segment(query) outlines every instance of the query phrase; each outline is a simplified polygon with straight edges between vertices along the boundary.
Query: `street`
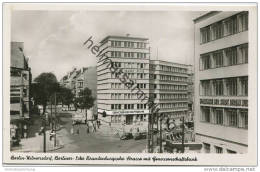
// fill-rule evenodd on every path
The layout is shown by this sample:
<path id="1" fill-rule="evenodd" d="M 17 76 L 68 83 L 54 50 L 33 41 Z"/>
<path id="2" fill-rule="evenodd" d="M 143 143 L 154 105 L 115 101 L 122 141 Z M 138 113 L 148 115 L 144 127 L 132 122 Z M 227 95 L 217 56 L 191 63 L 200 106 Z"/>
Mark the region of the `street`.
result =
<path id="1" fill-rule="evenodd" d="M 61 141 L 64 146 L 63 148 L 54 151 L 52 152 L 75 153 L 80 153 L 84 152 L 95 153 L 135 153 L 142 152 L 145 148 L 147 143 L 146 139 L 140 140 L 133 140 L 135 139 L 127 140 L 121 140 L 117 137 L 109 135 L 104 134 L 104 133 L 100 131 L 106 129 L 107 126 L 101 126 L 96 132 L 92 132 L 91 127 L 89 133 L 86 132 L 86 125 L 84 124 L 79 125 L 74 127 L 74 134 L 70 133 L 72 125 L 72 112 L 67 112 L 63 113 L 59 113 L 57 116 L 60 120 L 62 127 L 57 133 L 57 138 Z M 77 129 L 79 129 L 79 134 L 75 134 Z"/>

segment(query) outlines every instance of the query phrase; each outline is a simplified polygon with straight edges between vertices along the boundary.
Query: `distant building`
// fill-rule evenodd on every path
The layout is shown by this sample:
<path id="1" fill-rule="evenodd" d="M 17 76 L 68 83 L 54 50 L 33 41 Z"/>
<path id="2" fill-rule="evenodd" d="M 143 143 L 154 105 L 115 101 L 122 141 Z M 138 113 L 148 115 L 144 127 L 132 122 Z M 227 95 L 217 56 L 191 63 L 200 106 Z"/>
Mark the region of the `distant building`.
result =
<path id="1" fill-rule="evenodd" d="M 189 121 L 193 121 L 194 119 L 194 66 L 190 65 L 188 65 L 188 72 L 187 70 L 188 78 L 188 114 L 187 118 L 188 118 L 187 120 Z"/>
<path id="2" fill-rule="evenodd" d="M 219 12 L 213 11 L 199 17 L 194 20 L 195 28 L 195 100 L 195 124 L 196 140 L 203 143 L 203 153 L 247 153 L 248 147 L 248 12 L 231 11 Z"/>
<path id="3" fill-rule="evenodd" d="M 150 97 L 153 98 L 156 104 L 159 104 L 160 112 L 159 110 L 159 115 L 162 115 L 167 118 L 178 120 L 182 117 L 187 117 L 188 109 L 188 65 L 181 64 L 170 62 L 159 60 L 150 60 L 150 78 L 149 82 L 150 86 Z"/>
<path id="4" fill-rule="evenodd" d="M 27 124 L 28 120 L 30 117 L 30 109 L 31 105 L 30 92 L 31 78 L 32 78 L 31 74 L 31 70 L 28 65 L 28 59 L 25 57 L 23 48 L 24 50 L 23 42 L 11 42 L 11 52 L 10 79 L 10 108 L 11 138 L 18 139 L 25 137 L 26 137 L 27 129 Z"/>
<path id="5" fill-rule="evenodd" d="M 79 97 L 79 93 L 85 89 L 83 88 L 88 88 L 92 91 L 92 95 L 96 101 L 96 98 L 97 100 L 97 71 L 96 67 L 84 67 L 80 69 L 75 68 L 71 71 L 60 80 L 60 85 L 70 89 L 75 96 L 75 97 Z M 94 111 L 94 113 L 97 114 L 96 102 L 95 100 Z"/>

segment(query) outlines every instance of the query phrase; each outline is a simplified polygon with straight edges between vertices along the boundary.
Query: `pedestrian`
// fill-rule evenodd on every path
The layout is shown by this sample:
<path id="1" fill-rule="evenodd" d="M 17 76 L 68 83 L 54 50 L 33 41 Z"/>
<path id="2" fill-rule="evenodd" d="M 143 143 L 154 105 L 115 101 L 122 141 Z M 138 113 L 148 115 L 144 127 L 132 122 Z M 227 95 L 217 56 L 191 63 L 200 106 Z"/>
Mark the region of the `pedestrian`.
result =
<path id="1" fill-rule="evenodd" d="M 89 126 L 87 121 L 86 126 L 86 132 L 89 133 Z"/>
<path id="2" fill-rule="evenodd" d="M 74 126 L 73 124 L 70 131 L 73 136 L 74 133 Z"/>
<path id="3" fill-rule="evenodd" d="M 93 121 L 92 122 L 92 132 L 96 132 L 96 127 Z"/>
<path id="4" fill-rule="evenodd" d="M 79 127 L 77 127 L 77 132 L 75 132 L 79 135 L 80 134 Z"/>
<path id="5" fill-rule="evenodd" d="M 99 119 L 98 121 L 97 119 L 97 126 L 99 130 L 100 123 Z"/>

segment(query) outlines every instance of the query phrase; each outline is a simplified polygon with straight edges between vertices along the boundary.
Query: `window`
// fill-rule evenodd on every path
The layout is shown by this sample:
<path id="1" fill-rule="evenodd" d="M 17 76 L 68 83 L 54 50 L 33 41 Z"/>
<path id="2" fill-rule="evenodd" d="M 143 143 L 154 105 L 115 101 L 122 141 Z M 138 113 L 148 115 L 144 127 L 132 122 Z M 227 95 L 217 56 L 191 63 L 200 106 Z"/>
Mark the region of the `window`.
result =
<path id="1" fill-rule="evenodd" d="M 218 51 L 218 52 L 213 53 L 213 57 L 215 64 L 216 69 L 218 67 L 222 67 L 223 65 L 223 52 L 222 51 Z"/>
<path id="2" fill-rule="evenodd" d="M 21 71 L 20 71 L 16 69 L 11 69 L 11 76 L 13 76 L 17 77 L 21 76 Z"/>
<path id="3" fill-rule="evenodd" d="M 241 110 L 240 113 L 240 120 L 241 118 L 240 127 L 243 128 L 248 129 L 248 111 L 246 110 Z"/>
<path id="4" fill-rule="evenodd" d="M 228 78 L 226 82 L 228 95 L 232 96 L 236 96 L 237 94 L 237 78 L 230 78 L 229 80 Z"/>
<path id="5" fill-rule="evenodd" d="M 215 109 L 214 112 L 214 123 L 219 125 L 223 125 L 223 109 Z"/>
<path id="6" fill-rule="evenodd" d="M 223 148 L 221 147 L 215 146 L 215 152 L 219 154 L 222 154 L 223 152 Z"/>
<path id="7" fill-rule="evenodd" d="M 222 22 L 223 21 L 216 23 L 213 25 L 212 26 L 212 31 L 213 33 L 212 40 L 215 40 L 223 37 L 224 33 L 224 28 Z"/>
<path id="8" fill-rule="evenodd" d="M 20 97 L 10 97 L 10 102 L 11 104 L 16 103 L 20 103 Z"/>
<path id="9" fill-rule="evenodd" d="M 220 96 L 223 95 L 223 81 L 221 80 L 215 80 L 214 82 L 213 80 L 214 92 L 216 96 Z"/>
<path id="10" fill-rule="evenodd" d="M 111 109 L 114 109 L 114 104 L 111 104 Z"/>
<path id="11" fill-rule="evenodd" d="M 237 127 L 238 123 L 237 110 L 235 109 L 231 109 L 227 110 L 227 125 L 233 127 Z"/>
<path id="12" fill-rule="evenodd" d="M 211 94 L 211 88 L 210 81 L 208 80 L 204 81 L 201 81 L 201 85 L 202 89 L 201 95 L 206 96 L 210 96 Z"/>
<path id="13" fill-rule="evenodd" d="M 203 70 L 210 69 L 211 65 L 210 60 L 210 55 L 208 54 L 204 55 L 202 55 L 201 58 L 201 64 L 202 62 L 201 66 L 201 70 Z"/>
<path id="14" fill-rule="evenodd" d="M 228 66 L 235 65 L 237 64 L 237 48 L 235 47 L 231 47 L 233 48 L 229 48 L 224 51 L 226 51 L 226 55 L 228 63 Z"/>
<path id="15" fill-rule="evenodd" d="M 243 64 L 244 63 L 248 63 L 248 44 L 245 44 L 240 46 L 241 56 L 242 60 L 241 58 Z"/>
<path id="16" fill-rule="evenodd" d="M 230 18 L 225 21 L 224 20 L 226 30 L 226 34 L 224 35 L 229 35 L 236 34 L 238 32 L 237 17 L 238 16 L 234 16 Z"/>
<path id="17" fill-rule="evenodd" d="M 206 143 L 203 143 L 204 153 L 210 153 L 210 144 Z"/>
<path id="18" fill-rule="evenodd" d="M 11 109 L 10 114 L 11 115 L 20 115 L 20 111 L 12 111 Z"/>
<path id="19" fill-rule="evenodd" d="M 210 26 L 206 26 L 208 27 L 203 28 L 200 30 L 201 34 L 201 43 L 206 43 L 210 41 Z"/>
<path id="20" fill-rule="evenodd" d="M 241 95 L 246 96 L 248 95 L 248 77 L 244 77 L 240 79 L 241 81 Z"/>
<path id="21" fill-rule="evenodd" d="M 204 122 L 208 122 L 209 124 L 210 120 L 210 108 L 205 107 L 201 107 L 202 117 L 202 119 L 200 119 Z"/>
<path id="22" fill-rule="evenodd" d="M 239 18 L 240 30 L 240 31 L 244 31 L 248 30 L 248 12 L 243 12 L 245 13 L 240 14 Z"/>

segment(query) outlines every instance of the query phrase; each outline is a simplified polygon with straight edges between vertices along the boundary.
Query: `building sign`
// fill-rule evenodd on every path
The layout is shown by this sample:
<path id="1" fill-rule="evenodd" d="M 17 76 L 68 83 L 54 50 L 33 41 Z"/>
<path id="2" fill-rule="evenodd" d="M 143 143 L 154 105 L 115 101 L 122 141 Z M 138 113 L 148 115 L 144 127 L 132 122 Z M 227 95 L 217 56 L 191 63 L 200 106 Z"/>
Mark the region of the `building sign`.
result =
<path id="1" fill-rule="evenodd" d="M 200 99 L 200 104 L 211 105 L 215 105 L 230 106 L 237 106 L 248 107 L 248 100 L 236 99 Z"/>
<path id="2" fill-rule="evenodd" d="M 149 110 L 126 110 L 122 111 L 113 111 L 113 115 L 121 115 L 136 114 L 148 114 L 149 112 Z"/>

